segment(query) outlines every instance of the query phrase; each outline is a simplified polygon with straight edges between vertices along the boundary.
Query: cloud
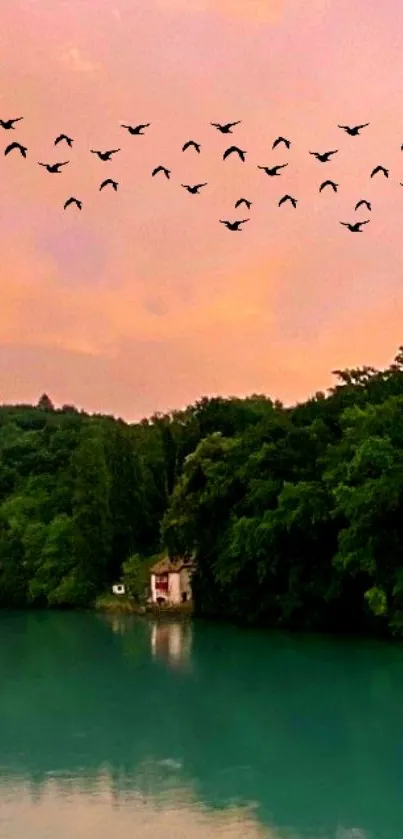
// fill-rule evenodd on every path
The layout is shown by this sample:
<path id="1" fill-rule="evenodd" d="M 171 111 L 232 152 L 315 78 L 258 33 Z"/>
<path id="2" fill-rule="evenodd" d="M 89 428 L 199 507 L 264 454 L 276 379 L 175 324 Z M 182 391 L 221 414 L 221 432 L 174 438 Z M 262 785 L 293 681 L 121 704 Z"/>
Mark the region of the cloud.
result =
<path id="1" fill-rule="evenodd" d="M 77 47 L 71 47 L 62 54 L 61 59 L 64 65 L 70 70 L 74 72 L 86 74 L 91 74 L 101 69 L 101 64 L 97 62 L 94 62 L 85 57 L 81 50 Z"/>
<path id="2" fill-rule="evenodd" d="M 160 6 L 186 9 L 187 12 L 208 12 L 222 15 L 226 17 L 232 17 L 274 24 L 278 23 L 282 16 L 291 7 L 295 12 L 295 8 L 303 8 L 305 13 L 323 11 L 328 5 L 331 0 L 159 0 Z"/>

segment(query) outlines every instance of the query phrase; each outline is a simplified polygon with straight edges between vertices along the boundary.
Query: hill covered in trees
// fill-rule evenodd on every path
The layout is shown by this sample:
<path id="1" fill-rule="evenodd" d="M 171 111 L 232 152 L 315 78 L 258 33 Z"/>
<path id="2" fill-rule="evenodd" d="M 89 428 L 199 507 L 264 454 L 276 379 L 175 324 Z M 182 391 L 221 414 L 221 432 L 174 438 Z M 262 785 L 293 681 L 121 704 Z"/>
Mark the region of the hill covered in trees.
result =
<path id="1" fill-rule="evenodd" d="M 86 607 L 121 576 L 122 566 L 133 555 L 146 559 L 164 546 L 173 554 L 195 554 L 194 594 L 196 614 L 286 628 L 403 634 L 403 351 L 401 347 L 393 363 L 383 372 L 368 367 L 335 372 L 339 382 L 329 391 L 288 409 L 266 397 L 203 399 L 184 410 L 128 425 L 109 416 L 89 415 L 69 405 L 57 410 L 45 394 L 36 406 L 0 406 L 0 607 Z"/>

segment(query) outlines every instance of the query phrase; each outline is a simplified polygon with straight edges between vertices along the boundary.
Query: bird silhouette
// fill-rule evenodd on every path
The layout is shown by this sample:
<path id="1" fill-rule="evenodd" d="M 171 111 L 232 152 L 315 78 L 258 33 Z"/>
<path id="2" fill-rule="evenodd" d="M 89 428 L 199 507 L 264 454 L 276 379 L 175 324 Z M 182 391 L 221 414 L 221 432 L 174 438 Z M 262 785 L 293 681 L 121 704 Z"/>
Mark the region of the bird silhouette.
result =
<path id="1" fill-rule="evenodd" d="M 59 144 L 60 142 L 65 141 L 69 147 L 72 147 L 73 141 L 68 135 L 64 134 L 61 134 L 55 139 L 54 144 L 55 146 Z"/>
<path id="2" fill-rule="evenodd" d="M 200 152 L 200 144 L 192 140 L 189 140 L 183 145 L 182 150 L 183 152 L 187 150 L 188 148 L 193 147 L 199 154 Z"/>
<path id="3" fill-rule="evenodd" d="M 194 186 L 190 185 L 181 184 L 181 186 L 185 188 L 189 193 L 194 194 L 199 194 L 199 190 L 203 187 L 207 185 L 207 183 L 199 183 L 201 184 L 192 185 Z"/>
<path id="4" fill-rule="evenodd" d="M 224 160 L 232 154 L 237 153 L 242 161 L 243 162 L 245 162 L 245 156 L 247 152 L 243 150 L 236 146 L 232 146 L 225 150 L 225 151 L 223 155 L 223 160 Z"/>
<path id="5" fill-rule="evenodd" d="M 91 148 L 90 152 L 96 154 L 103 161 L 110 161 L 111 159 L 111 155 L 116 153 L 120 151 L 120 149 L 115 149 L 103 152 L 102 151 L 92 150 Z"/>
<path id="6" fill-rule="evenodd" d="M 213 126 L 217 128 L 220 132 L 224 134 L 233 133 L 232 130 L 233 127 L 241 123 L 241 121 L 234 121 L 236 122 L 232 122 L 224 124 L 214 123 L 209 123 Z"/>
<path id="7" fill-rule="evenodd" d="M 52 164 L 49 164 L 38 162 L 38 166 L 39 165 L 46 168 L 49 173 L 61 173 L 60 171 L 60 167 L 66 165 L 70 162 L 68 161 L 64 162 Z"/>
<path id="8" fill-rule="evenodd" d="M 359 135 L 361 129 L 368 126 L 370 124 L 368 123 L 364 124 L 351 127 L 344 125 L 338 125 L 339 128 L 344 129 L 346 133 L 347 133 L 351 136 L 355 136 Z"/>
<path id="9" fill-rule="evenodd" d="M 106 178 L 101 184 L 99 188 L 100 191 L 105 187 L 110 184 L 116 192 L 118 188 L 118 182 L 117 182 L 110 178 Z"/>
<path id="10" fill-rule="evenodd" d="M 143 135 L 144 133 L 144 129 L 150 126 L 151 124 L 149 123 L 147 124 L 142 124 L 134 126 L 127 125 L 125 124 L 121 124 L 121 127 L 126 128 L 131 135 Z"/>
<path id="11" fill-rule="evenodd" d="M 288 149 L 290 148 L 291 142 L 287 139 L 281 136 L 280 136 L 273 142 L 272 149 L 273 149 L 277 147 L 280 143 L 283 143 L 287 148 Z"/>
<path id="12" fill-rule="evenodd" d="M 385 177 L 389 177 L 389 170 L 384 167 L 380 165 L 377 165 L 373 170 L 370 177 L 372 178 L 373 177 L 379 172 L 383 172 L 383 173 Z"/>
<path id="13" fill-rule="evenodd" d="M 295 209 L 297 205 L 297 199 L 296 199 L 291 196 L 287 194 L 282 197 L 278 203 L 279 207 L 287 201 L 291 201 L 290 202 Z"/>
<path id="14" fill-rule="evenodd" d="M 371 203 L 366 200 L 363 199 L 359 201 L 358 202 L 355 206 L 355 210 L 358 210 L 360 206 L 366 205 L 365 206 L 367 207 L 368 211 L 371 211 L 372 209 Z"/>
<path id="15" fill-rule="evenodd" d="M 280 165 L 277 165 L 273 167 L 261 166 L 259 165 L 256 167 L 265 171 L 267 175 L 272 176 L 278 176 L 280 173 L 277 171 L 288 166 L 288 163 Z"/>
<path id="16" fill-rule="evenodd" d="M 169 179 L 170 178 L 171 170 L 169 170 L 165 167 L 161 165 L 157 166 L 152 172 L 152 176 L 154 176 L 160 172 L 164 172 L 165 176 Z"/>
<path id="17" fill-rule="evenodd" d="M 64 204 L 64 209 L 66 209 L 69 205 L 74 204 L 81 210 L 82 208 L 82 201 L 74 197 L 70 197 Z"/>
<path id="18" fill-rule="evenodd" d="M 235 208 L 238 208 L 241 204 L 245 204 L 248 209 L 250 209 L 252 204 L 253 203 L 249 200 L 244 198 L 241 198 L 237 200 L 235 204 Z"/>
<path id="19" fill-rule="evenodd" d="M 250 220 L 249 219 L 246 219 L 242 220 L 238 220 L 233 222 L 225 220 L 220 220 L 220 223 L 224 224 L 229 230 L 234 231 L 241 231 L 240 225 L 241 225 L 245 223 Z"/>
<path id="20" fill-rule="evenodd" d="M 329 162 L 331 155 L 332 155 L 338 152 L 338 150 L 332 150 L 334 151 L 329 151 L 324 153 L 312 152 L 311 151 L 308 153 L 314 156 L 321 162 Z"/>
<path id="21" fill-rule="evenodd" d="M 18 117 L 20 118 L 16 118 L 5 120 L 0 119 L 0 126 L 5 129 L 8 130 L 13 129 L 15 128 L 14 123 L 15 123 L 23 119 L 23 117 Z"/>
<path id="22" fill-rule="evenodd" d="M 21 155 L 25 158 L 27 157 L 27 147 L 23 146 L 18 142 L 11 142 L 6 148 L 4 152 L 4 155 L 8 155 L 12 150 L 17 149 L 20 151 Z"/>
<path id="23" fill-rule="evenodd" d="M 348 223 L 340 222 L 341 225 L 345 226 L 352 232 L 364 232 L 361 230 L 361 226 L 370 222 L 367 220 L 365 221 L 359 221 L 352 224 Z"/>
<path id="24" fill-rule="evenodd" d="M 330 186 L 333 188 L 334 192 L 338 192 L 337 191 L 339 184 L 338 184 L 331 180 L 326 180 L 320 185 L 319 192 L 321 192 L 326 186 Z"/>

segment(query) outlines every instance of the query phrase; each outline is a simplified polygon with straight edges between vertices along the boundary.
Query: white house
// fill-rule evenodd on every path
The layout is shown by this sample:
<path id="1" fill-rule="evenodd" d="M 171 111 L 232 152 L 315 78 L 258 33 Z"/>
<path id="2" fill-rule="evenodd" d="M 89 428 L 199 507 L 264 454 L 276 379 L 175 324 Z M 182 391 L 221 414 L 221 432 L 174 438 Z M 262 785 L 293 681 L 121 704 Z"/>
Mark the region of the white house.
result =
<path id="1" fill-rule="evenodd" d="M 124 595 L 125 593 L 125 585 L 120 583 L 117 583 L 112 586 L 112 590 L 113 594 L 118 595 Z"/>
<path id="2" fill-rule="evenodd" d="M 151 602 L 159 604 L 179 604 L 192 600 L 191 578 L 194 568 L 194 564 L 191 559 L 181 558 L 172 559 L 167 556 L 160 560 L 151 568 L 150 573 Z"/>

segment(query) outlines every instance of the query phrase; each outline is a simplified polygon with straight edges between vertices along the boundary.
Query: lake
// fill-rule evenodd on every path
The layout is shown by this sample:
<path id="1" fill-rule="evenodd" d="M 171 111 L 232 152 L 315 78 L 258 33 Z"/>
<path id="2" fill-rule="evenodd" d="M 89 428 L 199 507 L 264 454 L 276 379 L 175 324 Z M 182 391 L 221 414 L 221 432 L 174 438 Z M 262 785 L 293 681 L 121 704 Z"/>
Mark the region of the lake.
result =
<path id="1" fill-rule="evenodd" d="M 275 633 L 205 623 L 157 623 L 137 618 L 67 613 L 4 613 L 0 614 L 0 838 L 5 839 L 203 839 L 398 839 L 403 836 L 403 644 Z"/>

